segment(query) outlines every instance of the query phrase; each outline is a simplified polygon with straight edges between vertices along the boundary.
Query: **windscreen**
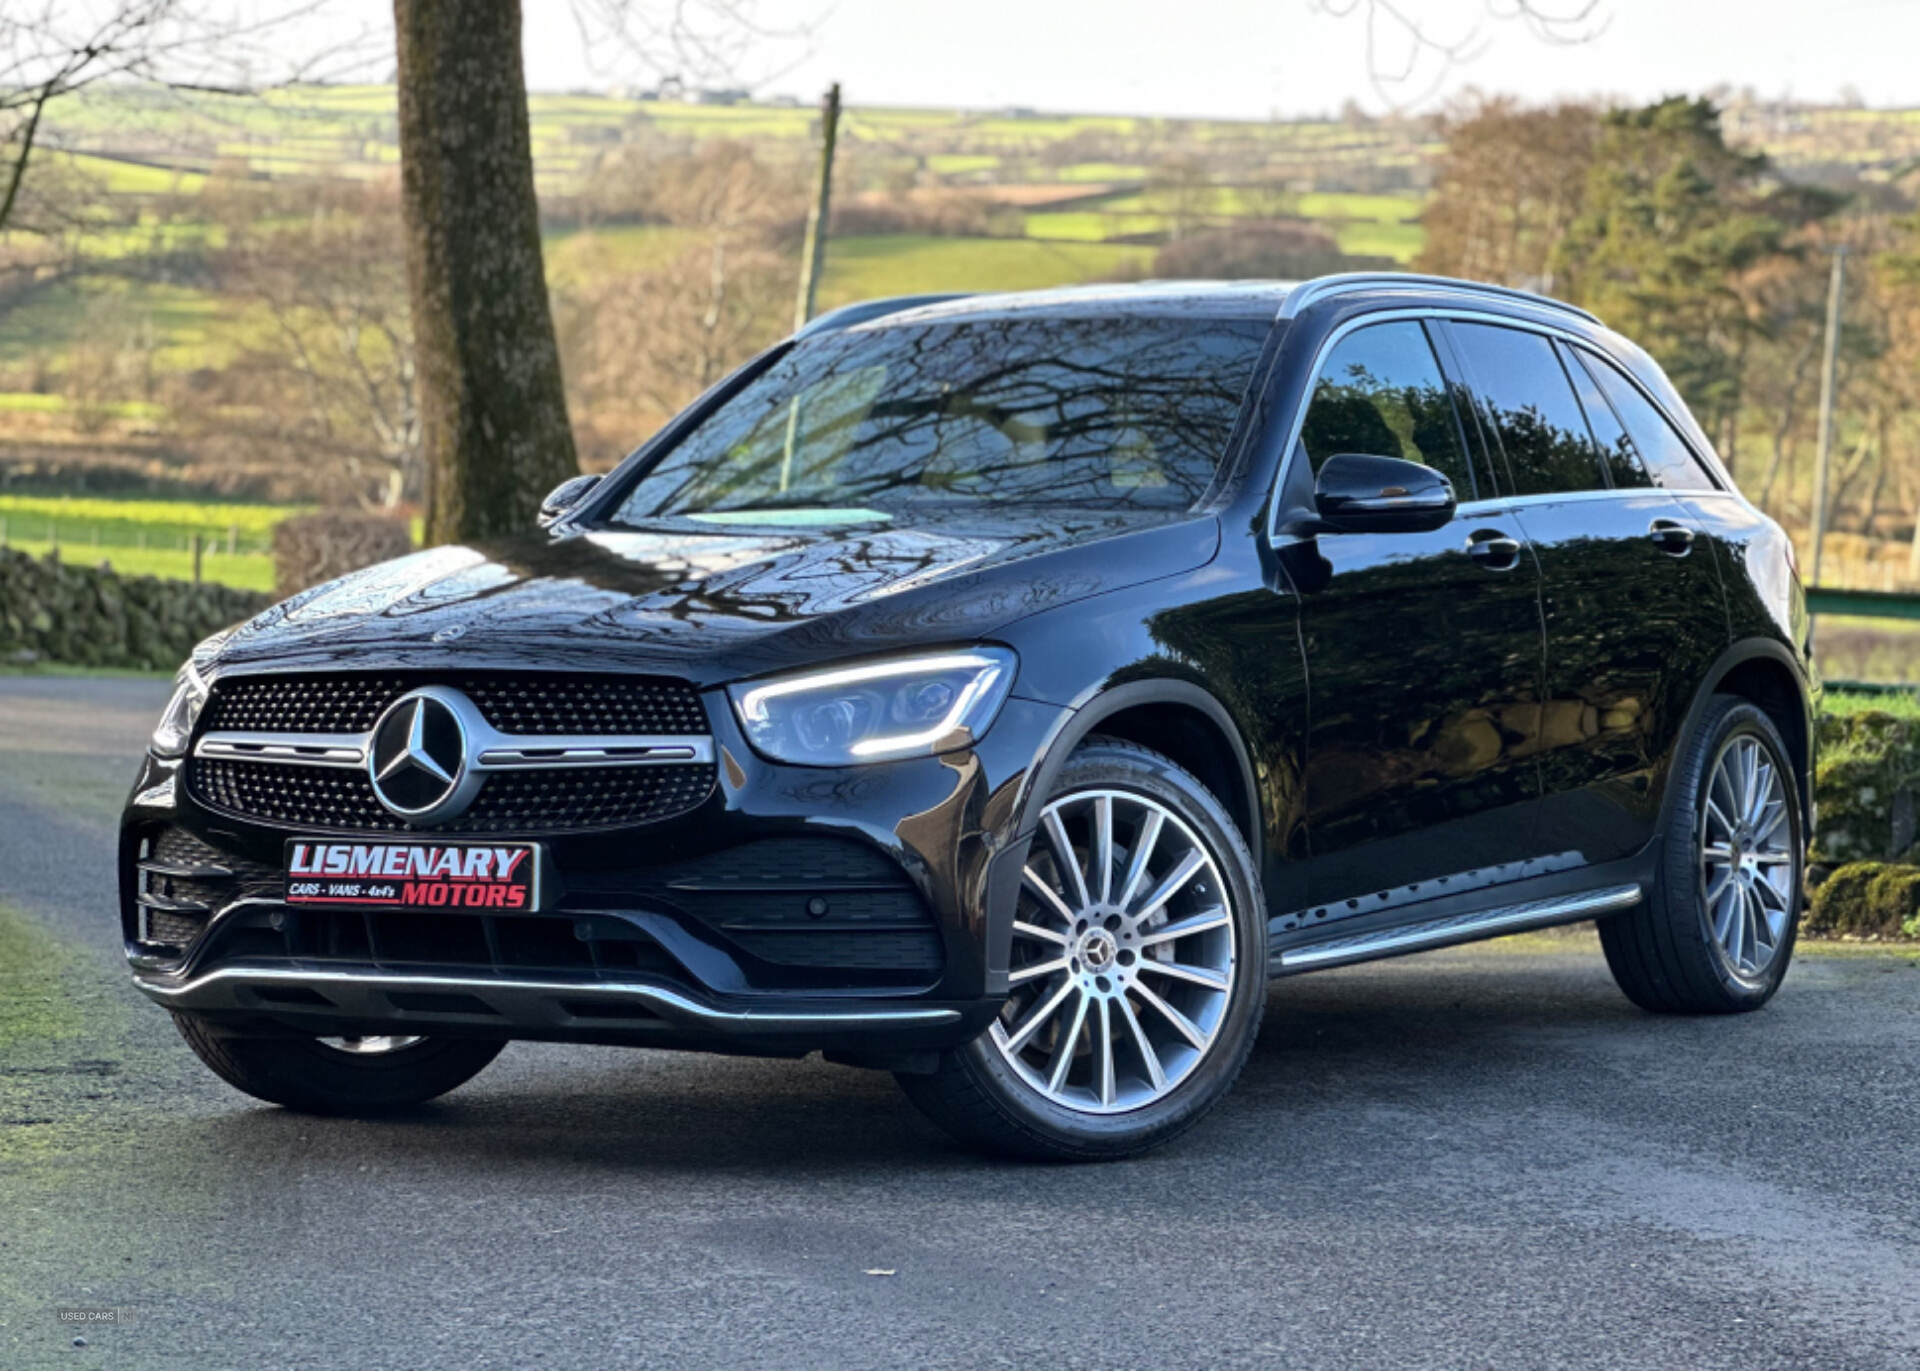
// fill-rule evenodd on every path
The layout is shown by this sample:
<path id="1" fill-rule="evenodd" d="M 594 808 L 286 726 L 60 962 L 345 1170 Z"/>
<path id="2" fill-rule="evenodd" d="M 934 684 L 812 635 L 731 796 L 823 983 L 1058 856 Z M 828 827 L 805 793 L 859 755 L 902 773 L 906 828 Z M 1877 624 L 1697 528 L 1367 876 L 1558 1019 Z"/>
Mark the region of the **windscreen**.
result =
<path id="1" fill-rule="evenodd" d="M 1109 316 L 1021 316 L 858 329 L 802 342 L 707 418 L 644 474 L 609 520 L 623 526 L 679 517 L 706 522 L 908 518 L 989 506 L 1054 505 L 1105 511 L 1189 509 L 1214 478 L 1270 324 L 1262 320 Z"/>

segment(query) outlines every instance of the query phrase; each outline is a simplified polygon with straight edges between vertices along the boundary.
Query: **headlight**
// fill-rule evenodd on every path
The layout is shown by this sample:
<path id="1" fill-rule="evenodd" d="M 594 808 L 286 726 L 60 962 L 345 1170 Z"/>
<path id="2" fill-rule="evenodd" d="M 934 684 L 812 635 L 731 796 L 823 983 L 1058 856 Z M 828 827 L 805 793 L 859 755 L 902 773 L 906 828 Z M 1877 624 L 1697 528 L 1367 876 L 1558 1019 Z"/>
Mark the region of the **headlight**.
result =
<path id="1" fill-rule="evenodd" d="M 808 673 L 728 688 L 748 738 L 756 750 L 775 760 L 803 765 L 836 766 L 935 754 L 970 744 L 985 731 L 1005 699 L 1015 676 L 1016 655 L 1003 648 L 981 648 Z"/>
<path id="2" fill-rule="evenodd" d="M 195 723 L 206 698 L 206 686 L 190 662 L 176 674 L 174 691 L 152 735 L 150 748 L 157 757 L 176 758 L 184 755 Z"/>
<path id="3" fill-rule="evenodd" d="M 152 735 L 149 747 L 156 756 L 169 759 L 184 756 L 194 726 L 207 698 L 207 685 L 201 674 L 229 635 L 228 631 L 210 636 L 195 647 L 189 658 L 176 675 L 174 691 Z"/>

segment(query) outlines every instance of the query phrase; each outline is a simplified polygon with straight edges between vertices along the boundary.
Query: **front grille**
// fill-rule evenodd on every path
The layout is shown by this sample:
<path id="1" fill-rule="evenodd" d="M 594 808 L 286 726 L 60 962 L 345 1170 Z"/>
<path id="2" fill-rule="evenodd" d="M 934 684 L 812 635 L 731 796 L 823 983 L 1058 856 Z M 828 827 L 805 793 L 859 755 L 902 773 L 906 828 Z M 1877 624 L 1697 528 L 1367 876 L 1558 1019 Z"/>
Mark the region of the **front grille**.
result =
<path id="1" fill-rule="evenodd" d="M 332 677 L 269 677 L 217 682 L 204 711 L 209 730 L 275 732 L 364 732 L 371 728 L 386 705 L 408 687 L 394 678 L 342 676 Z"/>
<path id="2" fill-rule="evenodd" d="M 708 763 L 490 773 L 469 809 L 445 828 L 459 832 L 532 834 L 614 827 L 657 821 L 698 807 L 714 786 L 714 767 Z M 195 756 L 188 767 L 188 789 L 196 801 L 211 810 L 261 822 L 301 828 L 400 832 L 418 830 L 383 808 L 365 771 Z"/>
<path id="3" fill-rule="evenodd" d="M 468 695 L 492 727 L 509 734 L 588 735 L 704 735 L 709 727 L 698 693 L 687 682 L 658 677 L 547 673 L 393 673 L 373 675 L 342 674 L 237 677 L 216 683 L 206 709 L 207 729 L 226 731 L 355 733 L 371 729 L 384 709 L 402 693 L 426 684 L 450 685 Z"/>
<path id="4" fill-rule="evenodd" d="M 694 687 L 683 681 L 652 677 L 572 673 L 393 673 L 244 677 L 217 682 L 206 710 L 207 731 L 266 733 L 367 733 L 396 697 L 425 684 L 442 684 L 464 692 L 495 730 L 522 737 L 705 737 L 706 714 Z M 530 834 L 601 829 L 656 821 L 696 808 L 712 790 L 716 771 L 710 762 L 671 765 L 595 768 L 536 768 L 488 775 L 469 809 L 446 827 L 462 832 Z M 402 832 L 416 829 L 381 806 L 364 771 L 196 756 L 187 767 L 187 789 L 199 803 L 216 812 L 261 822 L 310 829 Z"/>

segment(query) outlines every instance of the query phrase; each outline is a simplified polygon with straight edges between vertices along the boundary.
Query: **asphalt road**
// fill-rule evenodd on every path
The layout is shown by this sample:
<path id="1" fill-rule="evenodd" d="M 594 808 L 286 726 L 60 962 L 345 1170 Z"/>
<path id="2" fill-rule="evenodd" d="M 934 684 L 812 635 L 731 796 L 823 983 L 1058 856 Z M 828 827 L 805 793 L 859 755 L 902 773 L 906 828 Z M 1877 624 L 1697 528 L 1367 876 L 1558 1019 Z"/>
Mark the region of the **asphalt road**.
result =
<path id="1" fill-rule="evenodd" d="M 0 677 L 0 1366 L 269 1367 L 1407 1367 L 1914 1368 L 1920 1356 L 1920 958 L 1803 956 L 1771 1008 L 1737 1020 L 1674 1021 L 1639 1014 L 1614 991 L 1591 935 L 1541 936 L 1296 979 L 1274 989 L 1264 1032 L 1235 1095 L 1196 1133 L 1149 1159 L 1079 1168 L 987 1163 L 950 1147 L 882 1076 L 818 1063 L 768 1063 L 609 1049 L 517 1045 L 467 1088 L 403 1121 L 316 1121 L 252 1103 L 206 1073 L 118 967 L 109 851 L 115 811 L 165 686 L 147 681 Z M 55 1315 L 61 1307 L 131 1308 L 133 1322 L 77 1329 Z"/>

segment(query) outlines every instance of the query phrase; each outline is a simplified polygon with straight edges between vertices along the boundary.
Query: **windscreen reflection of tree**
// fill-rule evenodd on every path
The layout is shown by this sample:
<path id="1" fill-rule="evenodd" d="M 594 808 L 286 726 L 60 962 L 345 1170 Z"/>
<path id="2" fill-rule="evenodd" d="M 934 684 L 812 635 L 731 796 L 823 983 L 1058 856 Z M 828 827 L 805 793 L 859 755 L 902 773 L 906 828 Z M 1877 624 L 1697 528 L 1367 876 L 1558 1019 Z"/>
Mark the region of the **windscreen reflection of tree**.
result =
<path id="1" fill-rule="evenodd" d="M 1456 481 L 1460 479 L 1459 442 L 1451 402 L 1442 386 L 1430 384 L 1392 384 L 1377 377 L 1368 367 L 1357 363 L 1346 368 L 1344 380 L 1325 375 L 1317 382 L 1301 437 L 1316 471 L 1330 456 L 1347 453 L 1400 458 L 1434 466 Z"/>
<path id="2" fill-rule="evenodd" d="M 619 518 L 627 522 L 680 514 L 778 508 L 868 509 L 891 515 L 982 506 L 1046 504 L 1115 511 L 1187 509 L 1197 502 L 1213 481 L 1268 326 L 1262 321 L 1111 317 L 998 319 L 862 330 L 805 344 L 760 377 L 663 460 L 625 502 Z"/>

